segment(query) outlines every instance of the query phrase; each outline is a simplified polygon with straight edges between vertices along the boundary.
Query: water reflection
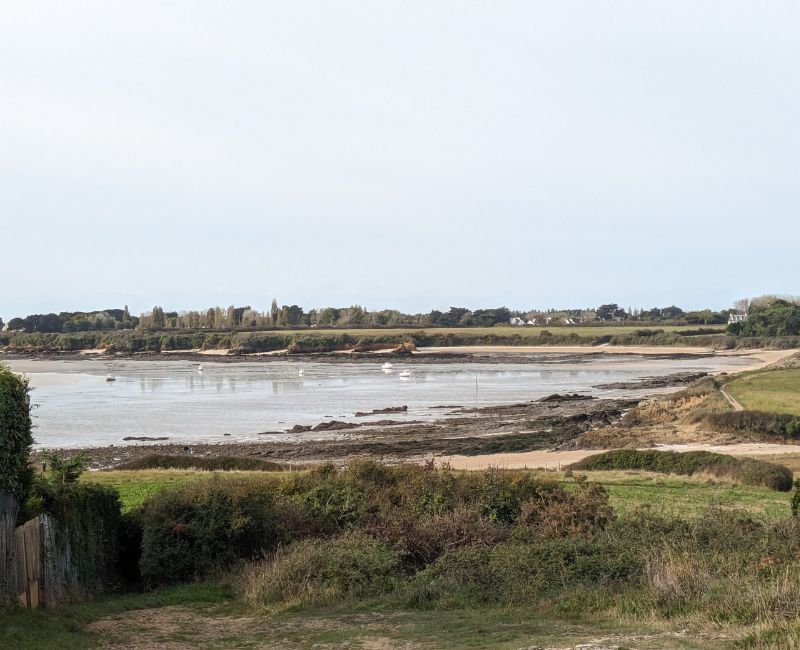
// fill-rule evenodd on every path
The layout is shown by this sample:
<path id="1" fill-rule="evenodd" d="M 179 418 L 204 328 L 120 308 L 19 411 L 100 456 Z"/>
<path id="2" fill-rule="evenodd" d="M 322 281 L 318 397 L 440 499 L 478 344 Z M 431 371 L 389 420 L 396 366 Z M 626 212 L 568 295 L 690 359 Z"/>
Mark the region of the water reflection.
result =
<path id="1" fill-rule="evenodd" d="M 673 361 L 632 359 L 595 359 L 579 362 L 550 359 L 541 363 L 501 364 L 441 364 L 398 363 L 386 374 L 380 364 L 321 364 L 279 361 L 229 364 L 206 362 L 203 373 L 181 361 L 114 361 L 112 371 L 118 379 L 110 387 L 104 380 L 108 367 L 95 362 L 26 361 L 24 370 L 31 376 L 37 410 L 37 444 L 51 446 L 62 444 L 117 444 L 124 435 L 167 435 L 179 441 L 218 439 L 225 432 L 242 439 L 262 431 L 282 431 L 296 424 L 315 424 L 325 419 L 351 417 L 354 412 L 407 404 L 409 418 L 441 417 L 445 413 L 432 407 L 445 404 L 474 404 L 477 375 L 479 404 L 515 403 L 557 392 L 590 392 L 601 396 L 620 393 L 590 388 L 595 385 L 686 371 L 713 370 L 715 365 L 732 361 L 709 358 Z M 411 371 L 413 376 L 402 382 L 398 376 L 403 369 Z"/>

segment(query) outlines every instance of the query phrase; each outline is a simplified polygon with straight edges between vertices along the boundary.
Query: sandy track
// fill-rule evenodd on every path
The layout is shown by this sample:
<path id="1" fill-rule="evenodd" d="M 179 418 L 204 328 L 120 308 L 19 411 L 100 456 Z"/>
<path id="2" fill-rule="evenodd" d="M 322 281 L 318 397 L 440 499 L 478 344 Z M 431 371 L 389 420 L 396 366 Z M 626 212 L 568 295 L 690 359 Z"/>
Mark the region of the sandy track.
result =
<path id="1" fill-rule="evenodd" d="M 449 463 L 453 469 L 468 470 L 480 470 L 492 467 L 507 469 L 558 469 L 587 457 L 608 451 L 604 449 L 556 451 L 536 451 L 485 455 L 481 456 L 443 456 L 436 458 L 437 463 Z M 700 443 L 692 443 L 655 445 L 649 449 L 666 450 L 682 452 L 702 450 L 737 456 L 754 456 L 792 454 L 800 454 L 800 445 L 789 445 L 765 443 L 743 443 L 727 445 L 704 444 Z"/>

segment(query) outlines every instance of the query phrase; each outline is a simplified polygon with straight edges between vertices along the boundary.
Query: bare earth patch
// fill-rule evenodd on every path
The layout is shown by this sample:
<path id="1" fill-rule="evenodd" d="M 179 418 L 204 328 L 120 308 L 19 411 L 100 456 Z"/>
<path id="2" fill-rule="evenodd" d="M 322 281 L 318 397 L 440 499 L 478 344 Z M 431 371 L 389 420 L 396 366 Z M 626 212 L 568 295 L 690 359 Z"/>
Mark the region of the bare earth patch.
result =
<path id="1" fill-rule="evenodd" d="M 101 619 L 87 626 L 87 630 L 101 636 L 100 647 L 115 650 L 192 650 L 198 648 L 253 648 L 269 650 L 291 647 L 344 648 L 357 648 L 369 650 L 412 650 L 429 646 L 393 639 L 385 634 L 391 630 L 398 631 L 403 625 L 400 616 L 389 616 L 378 613 L 363 613 L 334 618 L 305 618 L 284 620 L 250 615 L 231 615 L 220 607 L 195 608 L 180 606 L 135 610 Z"/>

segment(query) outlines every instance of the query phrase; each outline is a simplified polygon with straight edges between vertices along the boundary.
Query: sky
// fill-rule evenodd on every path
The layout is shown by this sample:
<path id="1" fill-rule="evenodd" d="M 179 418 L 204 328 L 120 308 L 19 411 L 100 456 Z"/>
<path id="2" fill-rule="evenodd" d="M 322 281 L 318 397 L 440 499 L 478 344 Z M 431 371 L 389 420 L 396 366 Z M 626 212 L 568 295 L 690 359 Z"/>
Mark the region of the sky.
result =
<path id="1" fill-rule="evenodd" d="M 529 308 L 586 307 L 609 302 L 635 307 L 727 308 L 738 298 L 766 293 L 800 293 L 800 74 L 800 4 L 793 1 L 562 1 L 204 2 L 200 1 L 62 2 L 4 3 L 0 25 L 0 316 L 128 306 L 136 314 L 157 304 L 175 310 L 234 304 L 266 309 L 272 300 L 309 307 L 352 304 L 417 312 L 452 306 Z"/>

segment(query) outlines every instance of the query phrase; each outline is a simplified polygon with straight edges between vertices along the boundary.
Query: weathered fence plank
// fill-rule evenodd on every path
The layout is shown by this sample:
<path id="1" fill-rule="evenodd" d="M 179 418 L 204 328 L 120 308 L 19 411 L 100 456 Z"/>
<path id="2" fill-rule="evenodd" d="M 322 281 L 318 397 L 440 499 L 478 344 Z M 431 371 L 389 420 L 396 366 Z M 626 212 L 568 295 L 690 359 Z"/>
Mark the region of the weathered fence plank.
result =
<path id="1" fill-rule="evenodd" d="M 37 517 L 17 528 L 15 532 L 17 577 L 17 592 L 20 603 L 24 606 L 34 608 L 39 607 L 42 602 L 42 555 L 43 551 L 41 530 L 42 526 L 42 517 Z"/>
<path id="2" fill-rule="evenodd" d="M 0 606 L 13 602 L 18 595 L 17 584 L 18 580 L 17 575 L 16 544 L 15 526 L 19 507 L 17 500 L 12 494 L 0 491 Z"/>

